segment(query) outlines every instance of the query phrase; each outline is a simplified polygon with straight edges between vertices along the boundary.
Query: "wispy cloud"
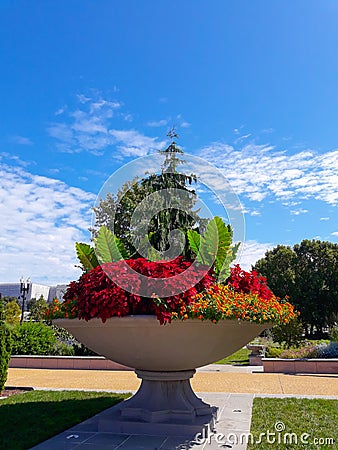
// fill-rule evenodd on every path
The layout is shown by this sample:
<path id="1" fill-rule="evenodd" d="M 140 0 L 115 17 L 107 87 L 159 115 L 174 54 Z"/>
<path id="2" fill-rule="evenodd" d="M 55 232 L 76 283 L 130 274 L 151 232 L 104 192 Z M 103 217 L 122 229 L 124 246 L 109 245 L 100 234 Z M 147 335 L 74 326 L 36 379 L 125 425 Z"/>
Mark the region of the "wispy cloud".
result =
<path id="1" fill-rule="evenodd" d="M 309 211 L 305 209 L 300 209 L 296 210 L 290 210 L 290 214 L 292 215 L 296 215 L 297 216 L 303 214 L 310 212 Z"/>
<path id="2" fill-rule="evenodd" d="M 13 161 L 17 164 L 24 167 L 29 165 L 33 162 L 29 162 L 22 160 L 19 156 L 5 152 L 1 152 L 0 155 L 0 161 Z"/>
<path id="3" fill-rule="evenodd" d="M 169 122 L 169 120 L 167 119 L 163 119 L 161 120 L 155 121 L 151 121 L 147 123 L 148 126 L 153 127 L 161 127 L 166 126 Z"/>
<path id="4" fill-rule="evenodd" d="M 117 147 L 124 156 L 134 156 L 138 157 L 143 156 L 163 148 L 165 144 L 165 141 L 160 142 L 155 138 L 148 137 L 140 133 L 135 130 L 110 130 L 109 134 L 114 137 L 116 142 L 118 143 Z"/>
<path id="5" fill-rule="evenodd" d="M 251 143 L 238 149 L 230 145 L 216 142 L 204 148 L 200 152 L 201 156 L 222 169 L 237 193 L 253 201 L 261 202 L 267 199 L 271 201 L 281 200 L 285 204 L 306 199 L 312 199 L 321 200 L 332 205 L 338 204 L 338 149 L 321 154 L 308 150 L 289 155 L 284 151 L 277 151 L 275 147 L 268 144 L 264 145 L 258 145 Z"/>
<path id="6" fill-rule="evenodd" d="M 338 231 L 334 231 L 336 232 L 332 232 L 331 235 L 334 236 L 338 236 Z"/>
<path id="7" fill-rule="evenodd" d="M 18 135 L 14 136 L 13 135 L 10 139 L 10 141 L 16 144 L 22 145 L 26 145 L 30 146 L 34 144 L 33 143 L 31 139 L 27 137 Z"/>
<path id="8" fill-rule="evenodd" d="M 113 156 L 117 158 L 128 156 L 132 156 L 136 157 L 145 155 L 163 147 L 164 143 L 153 137 L 148 137 L 133 129 L 126 130 L 116 128 L 117 123 L 122 119 L 124 123 L 132 121 L 132 114 L 121 111 L 122 103 L 117 101 L 107 100 L 98 95 L 90 97 L 81 94 L 77 95 L 78 105 L 77 109 L 71 111 L 67 108 L 63 108 L 59 115 L 60 120 L 51 124 L 47 130 L 49 135 L 56 139 L 58 150 L 69 153 L 77 153 L 85 151 L 98 156 L 102 155 L 108 150 L 112 151 L 114 146 Z"/>
<path id="9" fill-rule="evenodd" d="M 74 266 L 76 262 L 74 247 L 74 241 L 88 241 L 89 237 L 88 229 L 91 221 L 91 208 L 95 199 L 94 195 L 77 188 L 69 186 L 59 180 L 32 174 L 19 167 L 0 165 L 0 172 L 1 181 L 0 190 L 0 250 L 3 263 L 0 267 L 0 282 L 16 282 L 22 274 L 30 275 L 33 281 L 49 284 L 67 282 L 77 277 L 80 273 Z"/>

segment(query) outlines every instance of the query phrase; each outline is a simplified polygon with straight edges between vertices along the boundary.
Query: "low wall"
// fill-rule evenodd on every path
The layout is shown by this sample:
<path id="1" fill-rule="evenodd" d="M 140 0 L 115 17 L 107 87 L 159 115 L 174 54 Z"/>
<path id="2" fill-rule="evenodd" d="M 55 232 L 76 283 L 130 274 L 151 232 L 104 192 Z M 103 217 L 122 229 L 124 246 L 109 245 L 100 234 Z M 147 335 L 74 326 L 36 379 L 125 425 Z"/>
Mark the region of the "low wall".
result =
<path id="1" fill-rule="evenodd" d="M 268 358 L 262 358 L 263 366 L 265 373 L 300 373 L 323 374 L 338 374 L 338 359 L 290 359 Z"/>
<path id="2" fill-rule="evenodd" d="M 9 368 L 23 368 L 46 369 L 76 369 L 107 370 L 134 370 L 128 367 L 106 359 L 103 357 L 92 357 L 70 356 L 40 356 L 20 355 L 18 356 L 12 356 L 9 363 Z"/>

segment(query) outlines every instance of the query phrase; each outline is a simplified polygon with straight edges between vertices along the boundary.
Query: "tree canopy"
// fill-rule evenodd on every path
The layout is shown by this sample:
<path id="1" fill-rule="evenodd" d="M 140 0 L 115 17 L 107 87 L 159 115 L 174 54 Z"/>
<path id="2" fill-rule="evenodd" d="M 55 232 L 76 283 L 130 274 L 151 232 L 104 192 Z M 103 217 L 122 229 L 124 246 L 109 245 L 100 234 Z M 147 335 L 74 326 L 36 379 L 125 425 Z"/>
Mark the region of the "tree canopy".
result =
<path id="1" fill-rule="evenodd" d="M 291 301 L 300 312 L 300 318 L 305 328 L 312 334 L 315 329 L 318 333 L 322 333 L 325 327 L 331 327 L 338 320 L 338 245 L 330 242 L 315 240 L 303 240 L 300 244 L 296 244 L 293 248 L 287 246 L 279 245 L 272 250 L 266 252 L 265 257 L 256 262 L 253 268 L 266 278 L 269 286 L 276 295 L 280 297 L 289 296 Z"/>

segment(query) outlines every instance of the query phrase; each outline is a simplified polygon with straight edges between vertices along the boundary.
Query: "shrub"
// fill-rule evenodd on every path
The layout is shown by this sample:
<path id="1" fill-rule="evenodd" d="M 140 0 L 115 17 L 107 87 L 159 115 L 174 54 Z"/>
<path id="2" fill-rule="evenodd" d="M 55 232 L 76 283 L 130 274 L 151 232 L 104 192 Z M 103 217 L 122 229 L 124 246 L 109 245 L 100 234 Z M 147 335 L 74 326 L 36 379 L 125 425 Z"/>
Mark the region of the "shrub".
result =
<path id="1" fill-rule="evenodd" d="M 299 346 L 303 339 L 303 327 L 297 318 L 292 320 L 288 324 L 277 325 L 273 327 L 271 331 L 272 333 L 274 342 L 277 342 L 284 345 L 287 348 L 295 347 Z"/>
<path id="2" fill-rule="evenodd" d="M 265 357 L 268 358 L 279 358 L 282 352 L 285 350 L 284 347 L 268 347 L 265 352 Z"/>
<path id="3" fill-rule="evenodd" d="M 21 310 L 18 304 L 15 300 L 12 300 L 7 303 L 4 310 L 4 319 L 7 323 L 11 325 L 15 325 L 19 323 L 20 322 L 21 314 Z"/>
<path id="4" fill-rule="evenodd" d="M 289 358 L 287 359 L 298 358 L 300 359 L 305 358 L 318 358 L 320 355 L 320 349 L 316 346 L 306 346 L 296 349 L 289 349 L 285 350 L 281 353 L 279 357 L 282 358 Z"/>
<path id="5" fill-rule="evenodd" d="M 331 341 L 338 342 L 338 325 L 334 325 L 331 329 L 329 333 L 329 337 Z"/>
<path id="6" fill-rule="evenodd" d="M 57 342 L 57 340 L 52 329 L 48 326 L 42 323 L 36 322 L 23 322 L 22 325 L 17 325 L 14 327 L 12 332 L 13 336 L 13 342 L 12 355 L 44 355 L 53 354 L 54 348 Z"/>
<path id="7" fill-rule="evenodd" d="M 48 304 L 47 303 L 44 299 L 42 295 L 41 295 L 39 299 L 35 299 L 35 298 L 30 300 L 28 305 L 28 309 L 30 313 L 30 317 L 29 315 L 30 320 L 36 321 L 40 322 L 44 320 L 45 313 L 48 308 Z"/>
<path id="8" fill-rule="evenodd" d="M 12 343 L 11 338 L 11 334 L 9 328 L 4 321 L 4 309 L 3 302 L 0 297 L 0 393 L 3 389 L 7 379 L 8 367 L 9 360 L 11 355 L 11 345 Z"/>
<path id="9" fill-rule="evenodd" d="M 65 329 L 59 327 L 55 325 L 51 325 L 51 329 L 52 329 L 57 339 L 56 349 L 55 350 L 54 355 L 67 356 L 94 356 L 98 354 L 96 354 L 81 343 L 76 340 L 73 335 L 72 335 Z"/>

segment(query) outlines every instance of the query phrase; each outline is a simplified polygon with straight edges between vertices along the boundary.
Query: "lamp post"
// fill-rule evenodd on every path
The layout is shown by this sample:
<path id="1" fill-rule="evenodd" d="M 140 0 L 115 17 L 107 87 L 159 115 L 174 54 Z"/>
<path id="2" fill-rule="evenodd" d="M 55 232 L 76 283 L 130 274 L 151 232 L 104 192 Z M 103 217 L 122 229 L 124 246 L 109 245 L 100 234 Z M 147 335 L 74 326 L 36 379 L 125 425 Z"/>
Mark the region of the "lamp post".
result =
<path id="1" fill-rule="evenodd" d="M 26 296 L 28 294 L 30 287 L 31 282 L 29 277 L 28 276 L 26 283 L 24 280 L 23 275 L 20 280 L 20 292 L 22 300 L 22 308 L 20 324 L 22 324 L 24 316 L 24 312 Z"/>

